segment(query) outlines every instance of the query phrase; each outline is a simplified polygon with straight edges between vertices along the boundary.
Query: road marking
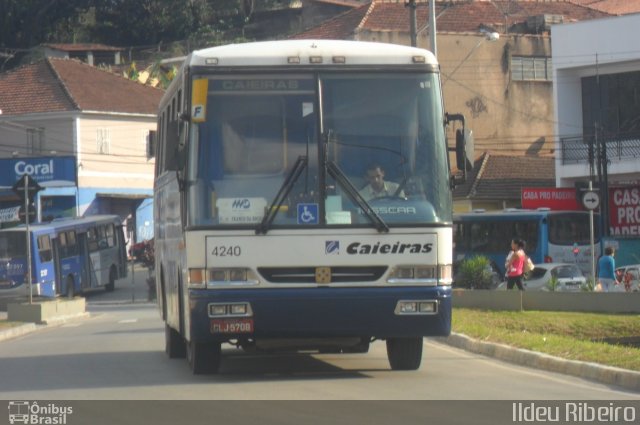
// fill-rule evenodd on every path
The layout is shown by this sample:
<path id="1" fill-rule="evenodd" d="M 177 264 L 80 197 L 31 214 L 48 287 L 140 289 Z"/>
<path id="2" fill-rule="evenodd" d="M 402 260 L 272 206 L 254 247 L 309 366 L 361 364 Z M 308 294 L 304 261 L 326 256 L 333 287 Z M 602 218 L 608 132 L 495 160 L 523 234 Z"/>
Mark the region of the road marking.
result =
<path id="1" fill-rule="evenodd" d="M 67 328 L 78 327 L 82 325 L 79 323 L 74 323 L 72 324 L 65 324 L 61 327 Z"/>
<path id="2" fill-rule="evenodd" d="M 134 323 L 135 323 L 139 320 L 137 319 L 126 319 L 118 321 L 119 324 Z"/>

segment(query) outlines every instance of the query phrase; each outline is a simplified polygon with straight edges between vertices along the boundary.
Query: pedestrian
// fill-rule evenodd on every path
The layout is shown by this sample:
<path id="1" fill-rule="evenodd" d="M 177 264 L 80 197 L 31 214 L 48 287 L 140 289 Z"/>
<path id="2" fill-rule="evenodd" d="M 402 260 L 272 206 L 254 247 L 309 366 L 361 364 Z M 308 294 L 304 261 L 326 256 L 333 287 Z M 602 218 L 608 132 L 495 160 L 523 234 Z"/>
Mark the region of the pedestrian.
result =
<path id="1" fill-rule="evenodd" d="M 615 261 L 614 257 L 615 253 L 614 248 L 609 246 L 605 248 L 605 253 L 598 261 L 597 276 L 603 292 L 608 292 L 611 287 L 617 283 L 615 272 Z"/>
<path id="2" fill-rule="evenodd" d="M 516 285 L 520 291 L 524 291 L 523 279 L 524 271 L 524 264 L 526 260 L 526 255 L 524 251 L 526 244 L 522 239 L 514 238 L 511 242 L 511 253 L 508 255 L 506 264 L 507 286 L 507 290 L 511 290 Z"/>

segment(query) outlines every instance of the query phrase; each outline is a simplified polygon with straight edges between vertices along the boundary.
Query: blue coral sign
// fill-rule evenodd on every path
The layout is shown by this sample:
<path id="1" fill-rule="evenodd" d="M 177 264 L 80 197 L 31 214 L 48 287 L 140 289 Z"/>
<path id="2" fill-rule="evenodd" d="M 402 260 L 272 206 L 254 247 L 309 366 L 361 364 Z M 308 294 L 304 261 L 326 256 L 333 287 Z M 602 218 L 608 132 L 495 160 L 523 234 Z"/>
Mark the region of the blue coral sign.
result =
<path id="1" fill-rule="evenodd" d="M 49 187 L 65 187 L 77 185 L 76 158 L 75 156 L 56 157 L 41 157 L 0 159 L 0 187 L 12 187 L 26 174 L 44 188 Z"/>

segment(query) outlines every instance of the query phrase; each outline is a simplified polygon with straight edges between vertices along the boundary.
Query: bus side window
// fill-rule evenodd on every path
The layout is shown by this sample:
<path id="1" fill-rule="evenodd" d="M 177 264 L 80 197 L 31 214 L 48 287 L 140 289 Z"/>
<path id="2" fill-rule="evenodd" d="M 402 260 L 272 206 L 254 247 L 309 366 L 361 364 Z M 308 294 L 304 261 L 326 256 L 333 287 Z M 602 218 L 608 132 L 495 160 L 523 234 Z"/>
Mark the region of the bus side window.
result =
<path id="1" fill-rule="evenodd" d="M 51 243 L 49 235 L 42 235 L 44 236 L 39 236 L 37 241 L 39 254 L 40 262 L 50 262 L 52 259 Z"/>
<path id="2" fill-rule="evenodd" d="M 95 227 L 88 229 L 87 233 L 88 235 L 88 242 L 89 250 L 90 252 L 94 252 L 98 250 L 98 244 L 97 231 Z"/>
<path id="3" fill-rule="evenodd" d="M 78 254 L 78 248 L 76 242 L 76 235 L 75 231 L 68 231 L 70 232 L 66 232 L 67 255 L 70 256 L 77 256 Z"/>
<path id="4" fill-rule="evenodd" d="M 115 235 L 114 226 L 113 224 L 109 224 L 105 226 L 106 234 L 106 242 L 108 247 L 114 247 L 115 245 Z"/>
<path id="5" fill-rule="evenodd" d="M 98 236 L 97 241 L 98 239 L 98 249 L 106 249 L 108 246 L 106 236 L 106 226 L 102 225 L 97 228 Z"/>
<path id="6" fill-rule="evenodd" d="M 58 235 L 59 245 L 59 252 L 60 258 L 66 258 L 70 255 L 68 254 L 67 239 L 66 234 L 67 233 L 63 232 Z"/>

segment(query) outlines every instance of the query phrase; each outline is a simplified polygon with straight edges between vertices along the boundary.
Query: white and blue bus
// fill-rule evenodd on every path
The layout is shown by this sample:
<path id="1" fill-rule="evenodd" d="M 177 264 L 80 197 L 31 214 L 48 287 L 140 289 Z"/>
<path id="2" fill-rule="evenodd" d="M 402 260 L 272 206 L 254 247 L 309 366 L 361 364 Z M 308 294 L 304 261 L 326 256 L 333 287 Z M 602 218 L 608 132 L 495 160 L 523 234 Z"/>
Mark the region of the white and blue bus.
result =
<path id="1" fill-rule="evenodd" d="M 449 335 L 451 322 L 452 214 L 452 183 L 445 132 L 447 123 L 455 119 L 463 122 L 456 134 L 456 161 L 468 161 L 463 117 L 444 114 L 439 68 L 434 56 L 426 50 L 397 45 L 329 40 L 291 40 L 219 46 L 190 53 L 162 100 L 159 112 L 154 208 L 157 296 L 166 327 L 166 352 L 171 357 L 186 357 L 194 374 L 218 372 L 223 342 L 243 349 L 271 352 L 279 349 L 366 353 L 372 340 L 385 340 L 391 369 L 417 370 L 422 358 L 423 336 Z M 383 197 L 362 193 L 367 173 L 373 166 L 388 182 Z"/>
<path id="2" fill-rule="evenodd" d="M 0 299 L 23 298 L 30 295 L 44 297 L 66 296 L 71 297 L 93 288 L 103 288 L 110 292 L 114 289 L 115 281 L 127 275 L 127 260 L 124 236 L 120 218 L 114 215 L 101 215 L 82 218 L 57 219 L 51 222 L 30 224 L 29 231 L 31 253 L 32 289 L 28 288 L 28 269 L 26 231 L 25 225 L 0 230 Z"/>
<path id="3" fill-rule="evenodd" d="M 527 254 L 535 264 L 555 262 L 577 264 L 586 276 L 591 275 L 590 217 L 588 211 L 551 211 L 547 209 L 531 210 L 509 209 L 501 211 L 486 211 L 482 210 L 454 215 L 454 258 L 456 262 L 472 256 L 482 255 L 489 258 L 494 268 L 503 276 L 505 272 L 504 266 L 506 257 L 511 248 L 510 243 L 513 238 L 519 238 L 525 241 Z M 599 256 L 599 236 L 598 215 L 594 220 L 595 258 Z"/>

